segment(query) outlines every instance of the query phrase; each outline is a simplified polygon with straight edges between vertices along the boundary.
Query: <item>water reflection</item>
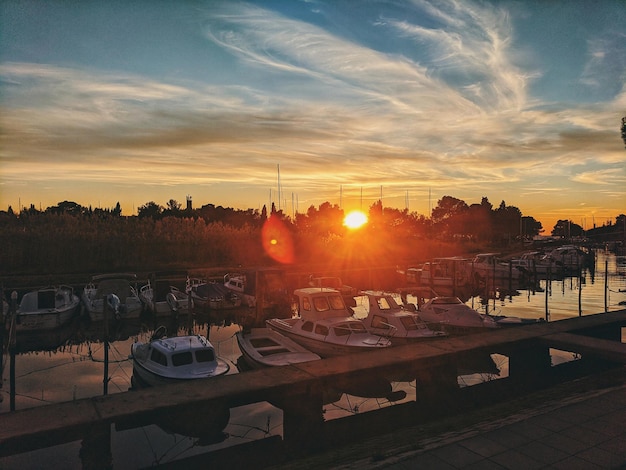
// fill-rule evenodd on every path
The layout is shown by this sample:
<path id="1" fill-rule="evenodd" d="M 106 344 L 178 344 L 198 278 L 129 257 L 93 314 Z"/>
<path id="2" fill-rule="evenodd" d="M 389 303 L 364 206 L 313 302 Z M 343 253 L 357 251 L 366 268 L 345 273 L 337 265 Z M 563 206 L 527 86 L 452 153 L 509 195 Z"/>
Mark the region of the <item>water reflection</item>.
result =
<path id="1" fill-rule="evenodd" d="M 140 318 L 107 322 L 93 322 L 84 316 L 57 330 L 35 334 L 27 333 L 17 335 L 15 351 L 16 410 L 47 404 L 102 395 L 106 381 L 109 393 L 123 392 L 133 387 L 132 364 L 128 358 L 132 341 L 148 340 L 154 330 L 163 323 L 169 331 L 185 334 L 189 332 L 205 335 L 214 344 L 220 355 L 232 362 L 231 373 L 246 373 L 234 334 L 251 319 L 248 307 L 234 310 L 197 312 L 193 315 L 161 316 L 156 318 L 144 312 Z M 558 278 L 538 278 L 529 283 L 487 283 L 480 289 L 458 289 L 453 293 L 481 313 L 500 314 L 530 318 L 546 318 L 550 321 L 603 312 L 606 300 L 608 310 L 618 310 L 626 299 L 626 263 L 625 258 L 599 252 L 595 269 L 586 268 L 580 275 Z M 156 425 L 116 430 L 112 437 L 115 458 L 136 467 L 167 461 L 174 454 L 178 457 L 200 452 L 199 447 L 211 445 L 217 448 L 273 435 L 282 435 L 282 411 L 269 403 L 263 403 L 227 410 L 195 410 L 185 415 L 177 413 L 157 420 Z M 329 420 L 409 401 L 416 398 L 416 379 L 409 374 L 405 377 L 375 377 L 347 379 L 334 383 L 324 391 L 324 419 Z M 468 358 L 457 364 L 458 385 L 462 387 L 483 381 L 499 379 L 508 376 L 507 357 L 486 354 L 481 357 Z M 9 368 L 5 357 L 3 363 L 3 386 L 0 390 L 0 412 L 9 412 Z M 553 363 L 577 358 L 557 351 L 552 351 Z M 355 312 L 358 317 L 362 305 L 357 297 Z M 105 351 L 108 347 L 108 370 L 105 376 Z M 215 412 L 215 416 L 198 422 L 195 416 L 209 416 Z M 417 304 L 420 299 L 409 294 L 408 301 Z M 6 460 L 1 459 L 0 466 L 11 467 Z M 17 455 L 10 462 L 24 462 Z M 68 463 L 67 468 L 80 468 L 80 461 L 77 466 Z M 453 295 L 441 288 L 440 295 Z"/>

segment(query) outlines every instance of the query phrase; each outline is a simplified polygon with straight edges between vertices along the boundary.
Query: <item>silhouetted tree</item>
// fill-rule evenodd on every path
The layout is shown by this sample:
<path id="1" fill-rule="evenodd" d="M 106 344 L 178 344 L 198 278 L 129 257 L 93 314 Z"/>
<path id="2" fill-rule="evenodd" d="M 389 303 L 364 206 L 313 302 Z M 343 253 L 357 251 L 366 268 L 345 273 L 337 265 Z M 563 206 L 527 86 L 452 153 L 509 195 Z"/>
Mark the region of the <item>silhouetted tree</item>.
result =
<path id="1" fill-rule="evenodd" d="M 584 229 L 579 225 L 569 220 L 558 220 L 551 232 L 552 236 L 556 236 L 566 238 L 584 235 Z"/>
<path id="2" fill-rule="evenodd" d="M 537 235 L 542 232 L 543 232 L 543 228 L 541 222 L 537 221 L 531 216 L 523 216 L 521 222 L 522 226 L 521 233 L 522 237 L 531 237 Z"/>
<path id="3" fill-rule="evenodd" d="M 151 201 L 138 208 L 138 217 L 141 218 L 149 217 L 150 218 L 156 219 L 160 218 L 163 208 L 154 201 Z"/>
<path id="4" fill-rule="evenodd" d="M 117 217 L 121 216 L 122 211 L 120 203 L 119 204 L 119 200 L 112 212 L 112 216 L 113 215 Z"/>
<path id="5" fill-rule="evenodd" d="M 439 200 L 437 206 L 433 209 L 432 214 L 433 223 L 439 228 L 439 232 L 443 233 L 447 231 L 448 235 L 464 233 L 464 217 L 468 210 L 467 204 L 462 200 L 449 196 L 445 196 Z"/>

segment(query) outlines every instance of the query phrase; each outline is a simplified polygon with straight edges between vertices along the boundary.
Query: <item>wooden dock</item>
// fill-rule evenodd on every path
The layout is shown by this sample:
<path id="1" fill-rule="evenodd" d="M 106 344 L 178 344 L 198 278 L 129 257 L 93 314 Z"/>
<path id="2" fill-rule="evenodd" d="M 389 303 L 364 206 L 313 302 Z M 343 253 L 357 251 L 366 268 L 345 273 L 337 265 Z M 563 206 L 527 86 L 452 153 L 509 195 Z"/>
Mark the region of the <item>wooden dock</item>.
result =
<path id="1" fill-rule="evenodd" d="M 622 328 L 626 327 L 626 309 L 558 321 L 515 327 L 460 337 L 449 338 L 283 367 L 253 371 L 186 383 L 120 393 L 5 413 L 0 416 L 0 457 L 7 456 L 79 440 L 97 456 L 91 462 L 106 462 L 110 446 L 107 440 L 111 425 L 124 429 L 152 424 L 165 414 L 170 416 L 204 406 L 230 408 L 265 401 L 283 409 L 283 440 L 269 439 L 273 449 L 281 448 L 281 458 L 304 454 L 362 437 L 373 428 L 379 432 L 469 408 L 516 394 L 522 394 L 599 370 L 626 364 L 626 344 L 621 342 Z M 327 385 L 372 377 L 409 377 L 416 381 L 418 407 L 413 401 L 370 412 L 326 422 L 323 418 L 322 392 Z M 461 357 L 474 352 L 506 355 L 509 359 L 509 374 L 507 378 L 461 389 L 457 385 L 456 361 Z M 580 354 L 581 360 L 560 366 L 551 366 L 549 348 L 558 349 Z"/>

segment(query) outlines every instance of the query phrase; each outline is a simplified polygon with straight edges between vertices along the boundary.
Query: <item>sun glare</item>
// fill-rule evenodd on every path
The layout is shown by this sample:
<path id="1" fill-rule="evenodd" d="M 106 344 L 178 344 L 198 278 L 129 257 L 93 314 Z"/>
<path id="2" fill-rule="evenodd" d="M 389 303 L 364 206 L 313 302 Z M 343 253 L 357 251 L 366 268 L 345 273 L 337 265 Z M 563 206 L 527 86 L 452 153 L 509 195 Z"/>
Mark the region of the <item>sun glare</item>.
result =
<path id="1" fill-rule="evenodd" d="M 344 219 L 344 225 L 350 229 L 357 229 L 361 227 L 368 222 L 367 215 L 361 211 L 355 210 L 347 214 Z"/>

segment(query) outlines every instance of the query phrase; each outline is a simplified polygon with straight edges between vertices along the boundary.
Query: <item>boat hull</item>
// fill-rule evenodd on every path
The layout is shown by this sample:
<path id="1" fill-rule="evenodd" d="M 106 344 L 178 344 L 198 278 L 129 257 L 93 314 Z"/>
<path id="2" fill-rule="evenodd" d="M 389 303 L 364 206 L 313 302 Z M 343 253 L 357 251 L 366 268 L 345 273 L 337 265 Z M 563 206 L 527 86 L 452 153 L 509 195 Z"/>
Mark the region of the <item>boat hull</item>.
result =
<path id="1" fill-rule="evenodd" d="M 42 289 L 30 292 L 25 295 L 17 310 L 15 324 L 17 332 L 30 331 L 40 331 L 56 329 L 68 323 L 78 314 L 80 307 L 80 300 L 78 296 L 74 295 L 73 288 L 62 286 L 57 288 L 50 288 Z"/>
<path id="2" fill-rule="evenodd" d="M 293 328 L 286 320 L 274 319 L 265 321 L 269 327 L 291 339 L 313 353 L 317 354 L 323 358 L 340 356 L 373 350 L 383 347 L 387 347 L 390 343 L 357 343 L 356 341 L 350 344 L 344 343 L 343 344 L 320 340 L 303 335 Z"/>
<path id="3" fill-rule="evenodd" d="M 319 355 L 307 350 L 296 342 L 270 328 L 256 328 L 248 333 L 238 332 L 236 336 L 239 347 L 246 362 L 250 367 L 256 369 L 271 366 L 281 366 L 311 361 L 320 359 Z"/>

